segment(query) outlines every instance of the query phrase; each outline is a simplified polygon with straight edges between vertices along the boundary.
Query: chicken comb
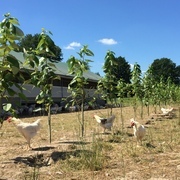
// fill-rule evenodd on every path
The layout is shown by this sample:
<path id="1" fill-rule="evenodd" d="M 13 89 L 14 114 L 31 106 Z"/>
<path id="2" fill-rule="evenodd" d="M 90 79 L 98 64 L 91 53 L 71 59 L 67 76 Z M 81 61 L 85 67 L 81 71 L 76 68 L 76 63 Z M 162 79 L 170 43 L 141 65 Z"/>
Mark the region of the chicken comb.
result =
<path id="1" fill-rule="evenodd" d="M 7 119 L 8 122 L 12 122 L 10 121 L 12 118 L 10 115 Z"/>
<path id="2" fill-rule="evenodd" d="M 134 121 L 131 121 L 131 127 L 135 125 Z"/>

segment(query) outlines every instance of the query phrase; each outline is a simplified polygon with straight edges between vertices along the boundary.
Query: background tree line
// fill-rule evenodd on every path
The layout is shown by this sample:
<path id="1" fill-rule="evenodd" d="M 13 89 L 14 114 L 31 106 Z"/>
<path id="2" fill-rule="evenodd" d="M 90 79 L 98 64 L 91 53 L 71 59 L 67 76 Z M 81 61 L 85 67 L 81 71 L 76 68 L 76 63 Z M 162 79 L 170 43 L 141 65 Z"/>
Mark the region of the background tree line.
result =
<path id="1" fill-rule="evenodd" d="M 162 57 L 164 58 L 157 59 L 156 58 L 150 66 L 152 72 L 151 75 L 155 81 L 160 82 L 161 77 L 165 82 L 169 78 L 176 84 L 180 84 L 180 65 L 177 66 L 171 59 Z M 115 66 L 111 67 L 111 74 L 114 74 L 115 78 L 118 79 L 123 79 L 125 83 L 130 83 L 131 75 L 131 68 L 127 60 L 123 57 L 119 56 L 120 57 L 114 57 L 115 64 L 118 64 Z M 38 44 L 39 40 L 40 34 L 37 33 L 33 35 L 29 34 L 25 35 L 24 37 L 19 40 L 17 44 L 18 44 L 19 48 L 17 51 L 23 52 L 23 47 L 27 50 L 35 50 Z M 49 48 L 54 55 L 47 55 L 51 60 L 56 62 L 64 60 L 63 59 L 63 54 L 61 48 L 58 46 L 49 38 L 48 40 L 49 46 Z M 41 53 L 43 54 L 39 54 L 39 56 L 43 56 L 45 54 Z M 99 76 L 99 73 L 95 73 L 98 74 Z"/>
<path id="2" fill-rule="evenodd" d="M 35 50 L 38 45 L 40 37 L 41 37 L 40 34 L 37 33 L 33 35 L 32 34 L 28 34 L 24 36 L 24 37 L 19 40 L 17 44 L 19 47 L 19 48 L 15 50 L 18 52 L 23 52 L 24 47 L 27 51 L 34 50 Z M 51 51 L 51 54 L 48 54 L 46 53 L 47 58 L 50 58 L 51 61 L 56 62 L 62 61 L 63 57 L 61 48 L 59 46 L 55 45 L 54 41 L 53 41 L 49 36 L 46 40 L 48 44 L 49 51 Z M 37 54 L 41 57 L 43 57 L 45 54 L 45 52 L 41 52 L 41 54 Z"/>

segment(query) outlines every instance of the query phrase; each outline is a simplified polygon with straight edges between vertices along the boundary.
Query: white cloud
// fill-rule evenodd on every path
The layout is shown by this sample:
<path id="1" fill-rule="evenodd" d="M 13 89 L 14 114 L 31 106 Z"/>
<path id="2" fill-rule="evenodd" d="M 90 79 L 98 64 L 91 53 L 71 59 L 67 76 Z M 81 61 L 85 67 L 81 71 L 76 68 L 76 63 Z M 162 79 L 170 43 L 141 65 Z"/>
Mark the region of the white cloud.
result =
<path id="1" fill-rule="evenodd" d="M 74 50 L 75 48 L 69 45 L 65 47 L 63 48 L 65 49 L 69 49 L 67 50 L 71 49 Z"/>
<path id="2" fill-rule="evenodd" d="M 117 44 L 117 40 L 116 42 L 115 40 L 111 38 L 107 39 L 109 38 L 104 38 L 97 41 L 103 44 L 110 45 L 112 45 Z"/>
<path id="3" fill-rule="evenodd" d="M 74 42 L 70 43 L 70 46 L 75 47 L 80 47 L 81 45 L 81 44 L 77 42 Z"/>
<path id="4" fill-rule="evenodd" d="M 77 42 L 73 42 L 71 43 L 67 46 L 63 48 L 66 49 L 70 49 L 74 50 L 76 46 L 77 47 L 80 47 L 81 45 L 81 44 Z"/>

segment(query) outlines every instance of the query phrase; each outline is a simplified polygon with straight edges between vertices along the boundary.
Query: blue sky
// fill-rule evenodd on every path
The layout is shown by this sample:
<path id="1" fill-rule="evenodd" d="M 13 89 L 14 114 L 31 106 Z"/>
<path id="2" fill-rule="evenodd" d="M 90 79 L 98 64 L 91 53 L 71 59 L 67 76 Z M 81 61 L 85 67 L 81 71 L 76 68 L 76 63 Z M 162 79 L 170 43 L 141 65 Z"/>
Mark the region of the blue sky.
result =
<path id="1" fill-rule="evenodd" d="M 98 72 L 103 76 L 103 72 L 102 68 L 107 51 L 110 50 L 114 52 L 116 57 L 122 56 L 132 65 L 137 62 L 141 67 L 141 71 L 146 71 L 151 63 L 156 59 L 159 59 L 164 57 L 172 60 L 176 65 L 180 65 L 180 10 L 180 0 L 50 0 L 16 0 L 1 0 L 0 7 L 1 21 L 4 19 L 3 14 L 8 13 L 8 12 L 19 20 L 20 27 L 25 34 L 33 34 L 40 33 L 42 28 L 49 30 L 54 34 L 51 37 L 54 41 L 62 50 L 64 62 L 72 55 L 79 58 L 77 53 L 83 45 L 88 45 L 89 49 L 94 52 L 94 57 L 89 58 L 94 61 L 90 64 L 92 72 Z"/>

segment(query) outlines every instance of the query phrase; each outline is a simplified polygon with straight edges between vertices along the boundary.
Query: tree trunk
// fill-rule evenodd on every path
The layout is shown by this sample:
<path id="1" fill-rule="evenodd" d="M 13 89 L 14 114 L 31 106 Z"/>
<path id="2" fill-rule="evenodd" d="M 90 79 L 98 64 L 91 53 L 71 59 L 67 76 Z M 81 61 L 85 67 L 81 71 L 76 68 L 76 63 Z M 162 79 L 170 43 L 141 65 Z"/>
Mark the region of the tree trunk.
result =
<path id="1" fill-rule="evenodd" d="M 135 99 L 135 101 L 133 105 L 134 114 L 134 118 L 136 118 L 137 103 Z"/>
<path id="2" fill-rule="evenodd" d="M 124 122 L 122 110 L 122 106 L 120 106 L 120 111 L 121 109 L 120 113 L 121 111 L 121 117 L 122 129 L 122 134 L 124 130 Z"/>
<path id="3" fill-rule="evenodd" d="M 179 113 L 179 114 L 178 117 L 179 115 L 179 120 L 178 125 L 180 125 L 180 106 L 178 107 Z"/>
<path id="4" fill-rule="evenodd" d="M 82 115 L 81 120 L 82 118 L 81 127 L 81 136 L 84 137 L 84 97 L 82 98 L 81 111 L 81 117 Z"/>
<path id="5" fill-rule="evenodd" d="M 147 106 L 148 115 L 149 117 L 149 102 Z"/>
<path id="6" fill-rule="evenodd" d="M 143 119 L 143 101 L 141 99 L 141 119 Z"/>
<path id="7" fill-rule="evenodd" d="M 52 140 L 51 135 L 51 116 L 50 105 L 48 108 L 48 122 L 49 136 L 49 142 L 51 143 Z"/>
<path id="8" fill-rule="evenodd" d="M 0 97 L 0 115 L 2 112 L 1 113 L 2 110 L 2 97 Z M 3 123 L 3 119 L 0 119 L 0 129 L 2 127 Z"/>

